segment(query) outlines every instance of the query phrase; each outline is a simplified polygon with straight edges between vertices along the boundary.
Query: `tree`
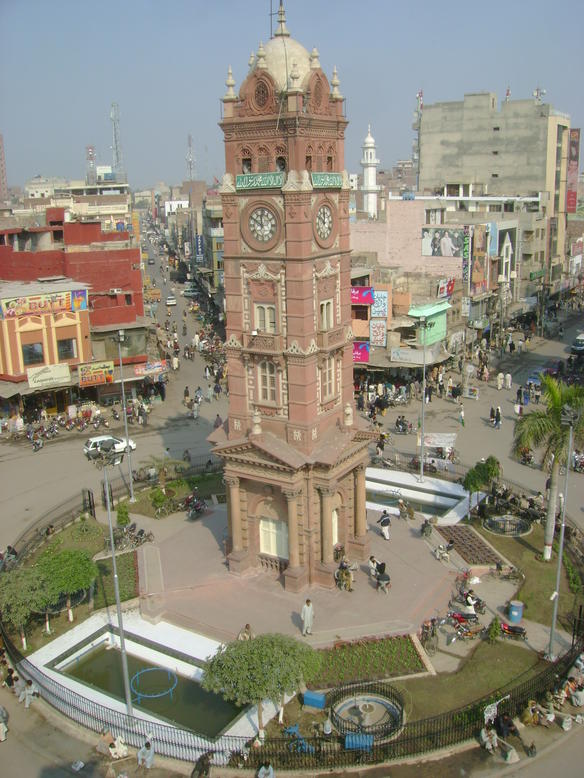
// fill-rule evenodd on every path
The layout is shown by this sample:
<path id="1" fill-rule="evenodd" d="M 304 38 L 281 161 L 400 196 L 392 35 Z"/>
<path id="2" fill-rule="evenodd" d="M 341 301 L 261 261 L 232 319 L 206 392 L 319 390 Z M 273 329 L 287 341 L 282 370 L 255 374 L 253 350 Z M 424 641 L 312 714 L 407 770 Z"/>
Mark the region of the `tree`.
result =
<path id="1" fill-rule="evenodd" d="M 97 566 L 86 551 L 71 549 L 56 552 L 49 550 L 43 554 L 39 561 L 38 566 L 50 592 L 51 600 L 50 604 L 54 604 L 63 593 L 67 596 L 68 619 L 71 623 L 74 619 L 71 604 L 71 594 L 89 588 L 97 576 L 98 571 Z"/>
<path id="2" fill-rule="evenodd" d="M 541 465 L 545 471 L 551 464 L 550 484 L 545 527 L 543 560 L 547 562 L 551 559 L 555 525 L 560 470 L 561 466 L 568 466 L 569 426 L 562 424 L 562 409 L 567 405 L 574 411 L 577 417 L 573 430 L 575 448 L 584 445 L 584 388 L 580 386 L 568 385 L 545 374 L 542 378 L 542 402 L 539 407 L 524 415 L 515 422 L 513 450 L 516 455 L 523 449 L 543 449 Z"/>
<path id="3" fill-rule="evenodd" d="M 42 613 L 47 607 L 47 591 L 44 579 L 36 567 L 27 568 L 19 567 L 0 575 L 0 610 L 4 621 L 8 623 L 20 633 L 23 650 L 27 650 L 26 635 L 25 631 L 30 618 L 36 613 Z"/>
<path id="4" fill-rule="evenodd" d="M 206 663 L 202 682 L 203 688 L 220 694 L 239 705 L 248 704 L 258 704 L 258 728 L 263 730 L 262 701 L 268 699 L 279 705 L 285 694 L 291 694 L 297 691 L 302 683 L 310 681 L 320 669 L 321 656 L 315 650 L 293 638 L 278 634 L 265 634 L 247 641 L 236 641 L 220 647 L 216 654 Z"/>
<path id="5" fill-rule="evenodd" d="M 472 494 L 484 489 L 490 489 L 492 482 L 498 478 L 500 474 L 500 464 L 494 456 L 490 456 L 484 461 L 480 461 L 466 473 L 463 483 L 464 489 L 469 492 L 469 518 L 471 512 Z"/>

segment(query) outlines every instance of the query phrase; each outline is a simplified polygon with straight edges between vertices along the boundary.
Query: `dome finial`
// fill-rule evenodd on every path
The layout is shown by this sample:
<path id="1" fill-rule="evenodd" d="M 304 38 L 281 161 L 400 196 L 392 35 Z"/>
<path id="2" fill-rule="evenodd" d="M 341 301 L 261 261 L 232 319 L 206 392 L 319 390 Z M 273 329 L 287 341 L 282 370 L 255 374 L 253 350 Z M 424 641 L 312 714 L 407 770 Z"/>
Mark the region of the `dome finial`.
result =
<path id="1" fill-rule="evenodd" d="M 278 12 L 278 26 L 275 33 L 274 32 L 274 37 L 289 37 L 290 34 L 286 27 L 286 20 L 284 7 L 283 0 L 280 0 L 280 4 Z"/>
<path id="2" fill-rule="evenodd" d="M 226 93 L 223 98 L 224 102 L 225 101 L 237 100 L 237 96 L 234 91 L 235 81 L 233 77 L 232 70 L 231 66 L 229 64 L 228 69 L 227 77 L 225 83 L 228 89 Z"/>
<path id="3" fill-rule="evenodd" d="M 265 69 L 268 67 L 266 61 L 266 55 L 262 40 L 260 42 L 257 53 L 257 69 Z"/>
<path id="4" fill-rule="evenodd" d="M 332 88 L 333 86 L 331 97 L 336 100 L 341 100 L 344 98 L 339 91 L 340 80 L 339 80 L 336 66 L 333 66 L 333 72 L 331 82 Z"/>
<path id="5" fill-rule="evenodd" d="M 255 53 L 252 51 L 250 55 L 250 57 L 248 61 L 248 66 L 250 70 L 252 69 L 255 63 Z"/>
<path id="6" fill-rule="evenodd" d="M 319 53 L 316 47 L 314 47 L 310 55 L 310 65 L 311 69 L 320 69 Z"/>

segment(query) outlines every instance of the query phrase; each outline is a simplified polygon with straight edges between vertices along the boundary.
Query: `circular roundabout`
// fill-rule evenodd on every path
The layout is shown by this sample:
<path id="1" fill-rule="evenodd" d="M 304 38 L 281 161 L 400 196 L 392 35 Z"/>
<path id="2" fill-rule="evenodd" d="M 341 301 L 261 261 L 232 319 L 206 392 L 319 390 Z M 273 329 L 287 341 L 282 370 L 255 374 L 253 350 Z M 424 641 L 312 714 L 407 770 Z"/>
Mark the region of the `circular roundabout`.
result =
<path id="1" fill-rule="evenodd" d="M 353 733 L 373 736 L 377 740 L 386 739 L 394 735 L 402 728 L 404 721 L 404 705 L 402 697 L 393 687 L 383 684 L 376 684 L 371 686 L 359 685 L 352 688 L 344 688 L 332 693 L 330 701 L 332 725 L 341 734 Z"/>

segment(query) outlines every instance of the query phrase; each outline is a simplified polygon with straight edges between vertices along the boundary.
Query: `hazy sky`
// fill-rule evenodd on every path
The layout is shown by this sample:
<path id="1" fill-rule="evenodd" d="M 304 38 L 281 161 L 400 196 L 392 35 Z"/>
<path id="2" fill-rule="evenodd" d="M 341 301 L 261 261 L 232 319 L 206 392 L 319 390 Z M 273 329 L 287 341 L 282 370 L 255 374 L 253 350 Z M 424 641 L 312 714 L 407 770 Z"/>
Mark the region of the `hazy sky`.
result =
<path id="1" fill-rule="evenodd" d="M 35 175 L 84 178 L 86 145 L 95 145 L 99 164 L 111 164 L 112 129 L 109 114 L 112 101 L 120 105 L 122 149 L 129 182 L 135 189 L 159 182 L 177 183 L 186 178 L 187 134 L 193 134 L 197 178 L 221 177 L 224 168 L 222 134 L 218 126 L 228 64 L 232 65 L 237 90 L 246 74 L 249 54 L 270 37 L 270 0 L 70 0 L 0 0 L 0 131 L 4 136 L 8 185 L 21 185 Z M 486 3 L 419 0 L 288 0 L 285 4 L 289 31 L 309 50 L 317 45 L 323 70 L 330 77 L 336 64 L 350 122 L 346 139 L 346 167 L 358 173 L 361 145 L 370 122 L 382 168 L 410 155 L 413 136 L 411 128 L 416 92 L 422 87 L 426 103 L 463 99 L 464 92 L 494 91 L 501 100 L 509 84 L 513 99 L 527 99 L 538 85 L 548 90 L 544 100 L 571 117 L 573 127 L 584 127 L 583 64 L 581 40 L 584 18 L 583 0 L 490 0 Z M 271 0 L 275 12 L 280 0 Z"/>

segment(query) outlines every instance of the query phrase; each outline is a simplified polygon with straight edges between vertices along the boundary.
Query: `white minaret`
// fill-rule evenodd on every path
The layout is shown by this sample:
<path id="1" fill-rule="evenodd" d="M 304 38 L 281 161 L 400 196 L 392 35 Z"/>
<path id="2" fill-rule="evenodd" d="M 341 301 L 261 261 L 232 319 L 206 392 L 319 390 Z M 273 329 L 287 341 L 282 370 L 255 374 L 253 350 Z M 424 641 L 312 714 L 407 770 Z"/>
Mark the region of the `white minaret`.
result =
<path id="1" fill-rule="evenodd" d="M 363 202 L 363 210 L 367 213 L 370 218 L 377 219 L 378 213 L 378 194 L 379 188 L 376 183 L 376 168 L 379 164 L 379 160 L 376 157 L 375 141 L 371 135 L 370 126 L 362 147 L 363 151 L 363 156 L 360 163 L 363 169 L 363 183 L 362 190 L 364 195 Z"/>

